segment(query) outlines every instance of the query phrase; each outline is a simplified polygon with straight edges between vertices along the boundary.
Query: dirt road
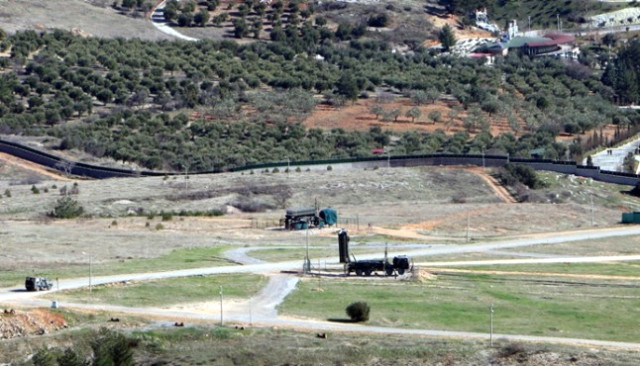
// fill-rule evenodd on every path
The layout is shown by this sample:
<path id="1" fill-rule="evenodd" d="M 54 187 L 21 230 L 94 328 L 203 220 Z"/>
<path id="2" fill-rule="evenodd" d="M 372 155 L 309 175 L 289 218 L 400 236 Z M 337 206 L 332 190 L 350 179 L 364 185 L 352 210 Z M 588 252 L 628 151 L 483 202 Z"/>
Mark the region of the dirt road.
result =
<path id="1" fill-rule="evenodd" d="M 46 169 L 42 166 L 38 164 L 4 153 L 0 153 L 0 161 L 4 162 L 11 165 L 19 167 L 56 180 L 65 181 L 71 181 L 71 179 L 63 175 L 53 171 Z"/>
<path id="2" fill-rule="evenodd" d="M 223 302 L 222 313 L 210 303 L 202 308 L 192 307 L 185 309 L 134 308 L 101 304 L 60 304 L 65 307 L 72 308 L 136 314 L 166 319 L 189 319 L 193 321 L 217 321 L 223 318 L 230 322 L 320 331 L 336 331 L 399 334 L 478 339 L 488 339 L 489 334 L 481 333 L 391 328 L 329 322 L 320 320 L 298 319 L 287 317 L 282 317 L 277 314 L 276 307 L 296 286 L 298 278 L 292 275 L 280 274 L 271 274 L 268 285 L 255 297 L 245 302 L 233 304 L 226 308 Z M 538 235 L 534 237 L 497 242 L 480 243 L 463 246 L 447 245 L 413 250 L 406 253 L 413 256 L 450 253 L 475 252 L 500 248 L 502 249 L 606 237 L 640 234 L 640 227 L 614 228 L 576 232 L 556 233 L 552 235 Z M 255 272 L 260 273 L 272 273 L 285 270 L 297 270 L 301 265 L 300 260 L 274 263 L 266 263 L 149 273 L 108 276 L 92 278 L 92 285 L 125 281 L 141 281 L 154 279 L 223 273 Z M 640 344 L 634 343 L 551 337 L 540 337 L 525 335 L 493 334 L 494 337 L 517 341 L 538 342 L 640 350 Z M 14 306 L 47 306 L 49 301 L 36 299 L 41 293 L 24 291 L 20 288 L 0 289 L 0 302 Z M 551 260 L 566 263 L 570 262 L 640 260 L 640 255 L 627 256 L 575 257 L 557 258 L 540 258 L 525 260 L 529 263 L 546 263 Z M 60 290 L 84 287 L 88 285 L 88 278 L 60 280 Z M 447 266 L 477 264 L 477 260 L 472 262 L 445 262 L 440 264 Z M 496 259 L 492 264 L 511 263 Z M 428 263 L 432 267 L 438 263 Z"/>

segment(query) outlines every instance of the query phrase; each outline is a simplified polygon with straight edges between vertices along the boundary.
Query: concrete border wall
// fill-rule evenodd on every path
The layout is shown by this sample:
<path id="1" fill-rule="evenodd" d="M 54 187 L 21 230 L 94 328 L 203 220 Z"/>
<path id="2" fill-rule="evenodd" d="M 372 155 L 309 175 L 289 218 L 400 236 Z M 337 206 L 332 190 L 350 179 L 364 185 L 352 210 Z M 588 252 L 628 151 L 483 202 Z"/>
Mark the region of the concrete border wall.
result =
<path id="1" fill-rule="evenodd" d="M 539 159 L 510 158 L 509 156 L 491 155 L 478 155 L 444 154 L 434 154 L 397 156 L 379 156 L 362 158 L 334 159 L 315 161 L 301 161 L 279 162 L 251 165 L 229 169 L 229 171 L 237 171 L 265 169 L 277 167 L 294 169 L 300 167 L 315 169 L 327 169 L 328 165 L 335 169 L 367 169 L 389 167 L 441 166 L 452 165 L 470 165 L 488 167 L 497 167 L 512 163 L 524 164 L 536 170 L 545 170 L 591 178 L 595 180 L 610 183 L 634 186 L 639 182 L 640 175 L 618 172 L 604 171 L 597 167 L 579 165 L 572 161 L 559 161 Z M 150 171 L 140 171 L 103 167 L 67 160 L 55 155 L 13 142 L 0 140 L 0 151 L 44 166 L 68 174 L 99 179 L 119 177 L 176 175 L 180 173 L 174 173 Z M 222 172 L 218 171 L 196 172 L 190 174 L 209 174 Z"/>

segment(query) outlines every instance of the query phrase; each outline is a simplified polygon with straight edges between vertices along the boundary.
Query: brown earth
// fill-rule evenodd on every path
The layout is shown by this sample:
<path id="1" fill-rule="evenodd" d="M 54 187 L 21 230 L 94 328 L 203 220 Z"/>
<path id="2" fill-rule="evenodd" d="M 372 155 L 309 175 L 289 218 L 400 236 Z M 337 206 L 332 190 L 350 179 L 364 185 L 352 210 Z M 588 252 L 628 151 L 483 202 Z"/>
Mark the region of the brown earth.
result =
<path id="1" fill-rule="evenodd" d="M 379 126 L 384 130 L 389 130 L 399 133 L 409 131 L 417 131 L 432 132 L 439 129 L 444 130 L 448 135 L 456 132 L 465 130 L 462 119 L 466 116 L 466 111 L 462 110 L 457 117 L 452 120 L 447 114 L 454 106 L 462 108 L 457 101 L 440 101 L 427 105 L 418 106 L 422 115 L 414 120 L 404 114 L 414 106 L 408 98 L 398 97 L 390 101 L 380 102 L 375 98 L 361 99 L 341 107 L 336 107 L 325 105 L 318 105 L 313 112 L 303 123 L 307 128 L 320 128 L 329 130 L 333 128 L 342 128 L 346 130 L 353 130 L 366 131 L 375 126 Z M 401 115 L 394 121 L 382 122 L 382 116 L 377 116 L 370 111 L 375 104 L 381 105 L 386 112 L 397 108 L 401 109 Z M 512 132 L 506 121 L 502 118 L 492 117 L 491 122 L 491 132 L 494 136 L 508 132 Z M 432 111 L 439 111 L 441 115 L 441 121 L 436 123 L 428 119 L 428 114 Z M 524 130 L 523 123 L 519 129 Z"/>
<path id="2" fill-rule="evenodd" d="M 51 311 L 47 309 L 35 309 L 26 311 L 11 309 L 3 309 L 0 315 L 0 339 L 9 339 L 17 337 L 21 337 L 31 335 L 41 335 L 67 327 L 66 321 L 63 315 Z"/>
<path id="3" fill-rule="evenodd" d="M 70 181 L 73 180 L 65 176 L 54 171 L 48 169 L 38 164 L 4 153 L 0 153 L 0 161 L 13 166 L 24 169 L 43 176 L 57 180 L 64 181 Z"/>

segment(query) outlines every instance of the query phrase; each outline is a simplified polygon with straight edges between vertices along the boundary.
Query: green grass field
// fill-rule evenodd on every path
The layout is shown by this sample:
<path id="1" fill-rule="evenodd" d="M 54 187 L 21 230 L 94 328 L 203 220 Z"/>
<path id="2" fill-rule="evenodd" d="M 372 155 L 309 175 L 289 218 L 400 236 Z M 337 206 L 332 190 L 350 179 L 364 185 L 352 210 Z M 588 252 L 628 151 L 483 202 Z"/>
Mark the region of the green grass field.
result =
<path id="1" fill-rule="evenodd" d="M 548 273 L 561 275 L 565 274 L 601 276 L 624 276 L 632 278 L 636 278 L 640 277 L 640 262 L 634 261 L 628 262 L 590 263 L 567 263 L 545 264 L 531 264 L 476 266 L 455 267 L 458 269 L 469 269 L 481 271 L 491 271 L 524 272 L 535 273 Z M 435 268 L 432 269 L 437 272 L 441 269 Z"/>
<path id="2" fill-rule="evenodd" d="M 263 276 L 251 274 L 223 274 L 214 276 L 197 276 L 136 283 L 106 285 L 93 287 L 90 295 L 87 289 L 58 292 L 47 296 L 58 301 L 82 303 L 101 303 L 126 306 L 139 307 L 149 306 L 160 307 L 183 303 L 188 303 L 210 301 L 217 299 L 219 286 L 223 286 L 223 291 L 225 298 L 236 298 L 247 299 L 257 294 L 266 283 L 267 279 Z"/>
<path id="3" fill-rule="evenodd" d="M 145 259 L 125 259 L 93 263 L 91 269 L 94 276 L 109 275 L 125 273 L 139 273 L 163 270 L 170 270 L 230 265 L 234 263 L 223 258 L 221 254 L 230 248 L 222 246 L 174 250 L 168 254 L 157 258 Z M 26 274 L 14 271 L 0 271 L 0 287 L 8 287 L 24 283 L 25 276 L 31 274 L 48 277 L 52 279 L 59 278 L 89 277 L 89 264 L 70 264 L 48 263 L 43 265 L 34 264 Z"/>
<path id="4" fill-rule="evenodd" d="M 489 332 L 489 308 L 494 305 L 494 329 L 496 333 L 585 338 L 625 341 L 636 341 L 640 335 L 640 330 L 635 326 L 640 296 L 640 285 L 619 281 L 605 281 L 591 280 L 569 281 L 565 279 L 521 277 L 465 274 L 439 276 L 436 280 L 422 283 L 394 281 L 388 278 L 380 281 L 361 280 L 342 280 L 302 281 L 297 291 L 288 297 L 280 308 L 282 314 L 324 319 L 347 319 L 345 308 L 354 301 L 365 301 L 371 306 L 370 325 L 480 332 Z"/>

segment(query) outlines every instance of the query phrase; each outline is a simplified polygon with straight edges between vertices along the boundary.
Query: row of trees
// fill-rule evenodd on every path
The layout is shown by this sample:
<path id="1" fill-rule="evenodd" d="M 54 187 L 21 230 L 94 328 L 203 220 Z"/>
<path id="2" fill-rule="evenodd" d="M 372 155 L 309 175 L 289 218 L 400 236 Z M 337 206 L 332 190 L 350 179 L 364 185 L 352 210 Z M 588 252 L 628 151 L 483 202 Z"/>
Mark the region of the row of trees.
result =
<path id="1" fill-rule="evenodd" d="M 622 125 L 639 123 L 636 111 L 616 109 L 608 99 L 614 95 L 613 89 L 603 84 L 587 66 L 553 59 L 532 59 L 511 55 L 488 67 L 473 60 L 437 55 L 427 50 L 417 49 L 410 54 L 393 53 L 385 42 L 352 40 L 335 46 L 331 41 L 312 38 L 304 40 L 295 34 L 288 34 L 280 40 L 239 45 L 231 41 L 169 42 L 147 42 L 138 40 L 79 38 L 61 30 L 43 34 L 25 30 L 6 38 L 12 44 L 11 55 L 0 78 L 0 133 L 59 136 L 63 149 L 78 148 L 99 156 L 134 162 L 149 168 L 181 169 L 187 165 L 204 169 L 286 158 L 304 159 L 369 155 L 372 147 L 380 147 L 380 142 L 367 134 L 307 131 L 299 125 L 319 102 L 339 105 L 371 93 L 379 95 L 382 88 L 390 89 L 390 94 L 407 96 L 417 103 L 432 103 L 442 98 L 460 106 L 450 113 L 426 116 L 434 122 L 463 121 L 470 132 L 488 133 L 494 120 L 506 121 L 519 141 L 527 134 L 539 136 L 522 144 L 490 138 L 484 149 L 495 148 L 513 155 L 528 155 L 527 147 L 547 147 L 547 157 L 564 157 L 564 150 L 552 146 L 549 137 L 561 132 L 580 133 L 612 122 Z M 432 135 L 410 137 L 411 142 L 398 142 L 397 150 L 406 152 L 474 151 L 476 145 L 470 140 L 434 144 Z M 288 130 L 296 131 L 295 138 L 269 139 L 269 131 Z M 248 135 L 236 135 L 227 142 L 228 134 L 201 132 L 222 129 L 247 131 Z M 408 118 L 421 118 L 414 108 L 405 112 Z M 386 116 L 381 112 L 383 119 L 394 119 L 397 114 Z M 170 117 L 164 112 L 183 111 Z M 416 144 L 416 139 L 432 142 Z"/>
<path id="2" fill-rule="evenodd" d="M 603 83 L 613 88 L 619 103 L 624 104 L 637 104 L 640 98 L 640 41 L 633 40 L 620 50 L 614 59 L 608 62 L 602 77 Z"/>

